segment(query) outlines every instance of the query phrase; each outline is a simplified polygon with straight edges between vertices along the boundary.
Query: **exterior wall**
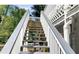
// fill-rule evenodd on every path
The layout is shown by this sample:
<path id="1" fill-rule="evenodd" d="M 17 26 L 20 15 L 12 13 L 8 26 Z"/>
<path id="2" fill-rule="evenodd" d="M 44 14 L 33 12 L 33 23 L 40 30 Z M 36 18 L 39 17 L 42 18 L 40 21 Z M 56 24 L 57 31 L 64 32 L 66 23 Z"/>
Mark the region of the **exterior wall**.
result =
<path id="1" fill-rule="evenodd" d="M 55 26 L 56 28 L 62 36 L 63 37 L 64 37 L 63 26 L 64 26 L 64 22 L 60 23 L 59 25 Z"/>
<path id="2" fill-rule="evenodd" d="M 71 40 L 72 41 L 71 44 L 72 42 L 72 47 L 75 52 L 78 53 L 79 53 L 79 13 L 77 13 L 77 14 L 73 16 L 72 27 Z"/>

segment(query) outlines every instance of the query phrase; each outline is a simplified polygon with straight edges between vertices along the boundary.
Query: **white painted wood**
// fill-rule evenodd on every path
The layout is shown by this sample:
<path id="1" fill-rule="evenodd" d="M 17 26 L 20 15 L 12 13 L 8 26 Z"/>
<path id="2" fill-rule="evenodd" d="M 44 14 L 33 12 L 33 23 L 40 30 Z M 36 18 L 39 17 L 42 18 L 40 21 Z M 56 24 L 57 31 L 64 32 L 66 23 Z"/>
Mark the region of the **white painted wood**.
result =
<path id="1" fill-rule="evenodd" d="M 70 25 L 72 22 L 72 20 L 69 20 L 68 22 L 64 24 L 64 38 L 66 42 L 70 45 L 70 37 L 69 39 L 70 31 Z"/>
<path id="2" fill-rule="evenodd" d="M 48 27 L 44 25 L 46 25 L 46 24 L 43 24 L 42 20 L 47 23 L 47 24 L 49 27 L 48 29 L 51 29 L 47 32 L 52 32 L 50 34 L 55 38 L 52 39 L 53 38 L 49 39 L 49 40 L 53 39 L 51 40 L 55 40 L 56 42 L 54 46 L 58 46 L 56 45 L 58 45 L 61 50 L 64 54 L 74 54 L 75 53 L 71 48 L 66 42 L 61 35 L 57 30 L 51 23 L 44 13 L 42 11 L 41 16 L 43 18 L 40 19 L 42 24 L 43 29 L 44 29 L 45 35 L 47 34 L 46 30 L 48 30 L 44 28 L 46 28 Z M 57 47 L 58 48 L 54 47 L 53 49 L 52 49 L 51 49 L 53 45 L 51 43 L 50 45 L 50 41 L 49 42 L 49 46 L 51 50 L 50 49 L 50 52 L 54 53 L 58 53 L 56 51 L 58 50 L 55 50 L 55 49 L 59 48 Z M 53 50 L 54 48 L 54 50 L 55 51 L 51 51 Z M 46 36 L 46 37 L 47 37 L 48 36 Z M 49 37 L 50 37 L 50 36 L 49 35 Z M 52 43 L 53 43 L 53 42 L 52 41 Z"/>

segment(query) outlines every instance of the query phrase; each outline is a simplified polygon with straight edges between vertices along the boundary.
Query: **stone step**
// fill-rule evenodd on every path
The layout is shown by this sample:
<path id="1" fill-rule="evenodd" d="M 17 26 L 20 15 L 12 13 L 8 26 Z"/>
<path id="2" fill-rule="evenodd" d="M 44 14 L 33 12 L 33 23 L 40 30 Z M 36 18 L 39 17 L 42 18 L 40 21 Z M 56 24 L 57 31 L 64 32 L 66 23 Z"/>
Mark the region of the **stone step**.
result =
<path id="1" fill-rule="evenodd" d="M 25 52 L 21 51 L 20 52 L 19 54 L 32 54 L 34 53 L 27 51 L 29 52 L 23 51 Z"/>
<path id="2" fill-rule="evenodd" d="M 34 54 L 51 54 L 48 52 L 34 52 Z"/>
<path id="3" fill-rule="evenodd" d="M 36 40 L 22 40 L 25 42 L 46 42 L 48 41 Z"/>
<path id="4" fill-rule="evenodd" d="M 23 45 L 20 47 L 32 48 L 50 48 L 47 46 L 35 46 L 27 45 Z"/>

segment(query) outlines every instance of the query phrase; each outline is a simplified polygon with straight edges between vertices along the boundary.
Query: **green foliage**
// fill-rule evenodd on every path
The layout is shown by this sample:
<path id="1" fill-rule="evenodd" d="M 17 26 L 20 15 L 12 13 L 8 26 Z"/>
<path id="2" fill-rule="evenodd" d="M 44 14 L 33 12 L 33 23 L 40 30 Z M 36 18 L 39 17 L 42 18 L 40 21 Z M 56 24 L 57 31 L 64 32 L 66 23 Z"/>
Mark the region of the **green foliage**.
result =
<path id="1" fill-rule="evenodd" d="M 36 17 L 40 17 L 40 13 L 43 9 L 44 11 L 45 5 L 33 5 L 32 9 L 34 10 L 32 13 L 32 15 Z"/>
<path id="2" fill-rule="evenodd" d="M 25 11 L 24 9 L 17 9 L 19 8 L 16 9 L 11 11 L 11 15 L 14 17 L 15 21 L 15 26 L 16 26 L 22 17 L 24 15 Z"/>
<path id="3" fill-rule="evenodd" d="M 1 25 L 0 26 L 0 37 L 3 39 L 0 39 L 0 41 L 4 42 L 5 40 L 6 42 L 6 38 L 7 40 L 9 36 L 10 36 L 14 29 L 14 20 L 13 22 L 14 19 L 13 18 L 9 16 L 5 16 L 5 18 L 3 20 Z"/>
<path id="4" fill-rule="evenodd" d="M 0 5 L 0 12 L 1 20 L 2 20 L 0 24 L 0 43 L 5 43 L 12 33 L 19 22 L 23 15 L 24 15 L 25 11 L 24 9 L 19 9 L 18 7 L 11 5 Z"/>
<path id="5" fill-rule="evenodd" d="M 7 6 L 4 5 L 0 5 L 0 15 L 2 15 L 6 12 L 3 11 L 5 11 L 5 7 Z"/>

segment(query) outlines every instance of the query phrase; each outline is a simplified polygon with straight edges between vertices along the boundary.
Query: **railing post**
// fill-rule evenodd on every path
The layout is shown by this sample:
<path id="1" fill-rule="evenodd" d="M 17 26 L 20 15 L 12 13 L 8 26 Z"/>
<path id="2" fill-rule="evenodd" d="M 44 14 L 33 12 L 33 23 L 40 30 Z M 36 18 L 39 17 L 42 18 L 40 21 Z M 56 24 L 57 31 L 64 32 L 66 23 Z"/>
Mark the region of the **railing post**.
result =
<path id="1" fill-rule="evenodd" d="M 72 20 L 68 21 L 68 22 L 64 24 L 64 38 L 66 42 L 70 45 L 70 36 L 69 38 L 70 34 L 70 25 L 72 22 Z"/>

